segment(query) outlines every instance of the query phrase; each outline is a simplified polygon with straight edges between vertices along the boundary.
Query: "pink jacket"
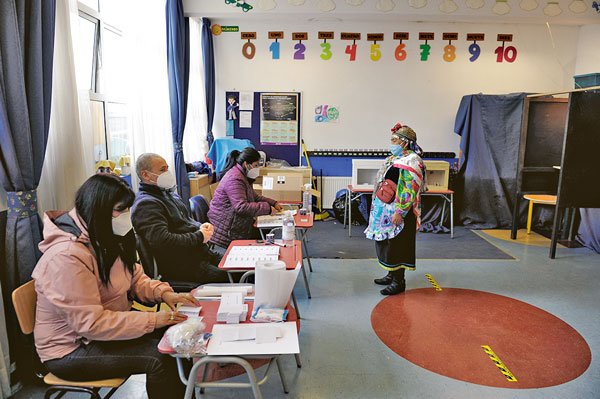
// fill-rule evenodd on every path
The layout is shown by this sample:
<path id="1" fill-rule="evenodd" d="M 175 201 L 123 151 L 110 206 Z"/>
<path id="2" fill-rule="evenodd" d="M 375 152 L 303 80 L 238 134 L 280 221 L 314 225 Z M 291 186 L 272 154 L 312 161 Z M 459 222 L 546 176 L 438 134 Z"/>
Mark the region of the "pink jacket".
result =
<path id="1" fill-rule="evenodd" d="M 90 240 L 87 231 L 78 218 L 74 208 L 69 213 L 82 233 L 79 238 L 58 228 L 53 221 L 66 212 L 47 212 L 44 217 L 44 240 L 38 245 L 43 254 L 32 274 L 37 295 L 36 317 L 34 331 L 35 345 L 40 358 L 43 362 L 53 359 L 61 358 L 77 349 L 82 342 L 134 339 L 154 330 L 156 322 L 156 313 L 130 311 L 132 303 L 130 296 L 145 302 L 159 302 L 164 291 L 172 291 L 171 287 L 166 283 L 151 279 L 145 275 L 141 266 L 136 264 L 132 276 L 118 257 L 112 268 L 108 286 L 103 285 L 98 272 L 98 266 L 93 251 L 85 245 Z"/>

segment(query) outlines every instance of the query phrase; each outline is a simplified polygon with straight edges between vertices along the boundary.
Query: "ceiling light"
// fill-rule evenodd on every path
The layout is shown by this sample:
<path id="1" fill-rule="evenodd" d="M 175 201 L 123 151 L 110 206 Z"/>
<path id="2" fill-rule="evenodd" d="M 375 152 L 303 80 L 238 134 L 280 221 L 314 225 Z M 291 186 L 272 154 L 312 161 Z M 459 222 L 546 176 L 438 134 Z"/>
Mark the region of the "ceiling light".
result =
<path id="1" fill-rule="evenodd" d="M 439 7 L 439 10 L 447 14 L 455 12 L 458 8 L 458 5 L 453 1 L 455 0 L 443 0 Z"/>
<path id="2" fill-rule="evenodd" d="M 511 9 L 509 5 L 506 0 L 496 0 L 496 2 L 492 9 L 493 12 L 498 15 L 504 15 L 510 12 Z"/>
<path id="3" fill-rule="evenodd" d="M 384 12 L 388 12 L 392 10 L 395 6 L 395 3 L 391 0 L 378 0 L 376 7 L 379 11 Z"/>
<path id="4" fill-rule="evenodd" d="M 426 6 L 427 4 L 427 0 L 409 0 L 408 2 L 411 7 L 416 8 L 421 8 Z"/>
<path id="5" fill-rule="evenodd" d="M 322 12 L 328 12 L 333 11 L 336 7 L 336 3 L 332 0 L 319 0 L 318 5 L 319 10 Z"/>
<path id="6" fill-rule="evenodd" d="M 295 6 L 299 6 L 304 4 L 305 2 L 305 0 L 288 0 L 288 3 Z"/>
<path id="7" fill-rule="evenodd" d="M 275 1 L 273 0 L 259 0 L 257 4 L 258 8 L 266 11 L 274 9 L 277 5 Z"/>
<path id="8" fill-rule="evenodd" d="M 577 13 L 581 13 L 585 12 L 588 8 L 588 7 L 583 0 L 574 0 L 569 6 L 569 8 L 572 12 Z"/>
<path id="9" fill-rule="evenodd" d="M 549 16 L 556 16 L 562 13 L 562 9 L 557 1 L 548 1 L 546 6 L 544 8 L 544 14 L 548 15 Z"/>
<path id="10" fill-rule="evenodd" d="M 522 0 L 519 5 L 521 9 L 527 11 L 531 11 L 535 9 L 539 6 L 539 4 L 537 0 Z"/>
<path id="11" fill-rule="evenodd" d="M 466 4 L 468 8 L 474 9 L 478 9 L 484 6 L 485 2 L 484 0 L 466 0 Z"/>

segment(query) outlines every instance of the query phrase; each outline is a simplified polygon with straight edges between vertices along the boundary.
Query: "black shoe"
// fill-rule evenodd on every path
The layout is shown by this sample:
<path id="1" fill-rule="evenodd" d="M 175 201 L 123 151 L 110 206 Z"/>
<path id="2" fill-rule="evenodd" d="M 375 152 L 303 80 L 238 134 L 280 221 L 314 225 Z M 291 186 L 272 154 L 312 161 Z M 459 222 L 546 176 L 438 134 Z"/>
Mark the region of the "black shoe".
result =
<path id="1" fill-rule="evenodd" d="M 393 282 L 393 278 L 391 273 L 388 273 L 385 277 L 381 278 L 374 279 L 374 283 L 380 285 L 388 285 L 392 283 Z"/>
<path id="2" fill-rule="evenodd" d="M 406 284 L 404 280 L 399 281 L 395 280 L 387 287 L 381 290 L 380 293 L 383 295 L 394 295 L 399 294 L 405 291 Z"/>

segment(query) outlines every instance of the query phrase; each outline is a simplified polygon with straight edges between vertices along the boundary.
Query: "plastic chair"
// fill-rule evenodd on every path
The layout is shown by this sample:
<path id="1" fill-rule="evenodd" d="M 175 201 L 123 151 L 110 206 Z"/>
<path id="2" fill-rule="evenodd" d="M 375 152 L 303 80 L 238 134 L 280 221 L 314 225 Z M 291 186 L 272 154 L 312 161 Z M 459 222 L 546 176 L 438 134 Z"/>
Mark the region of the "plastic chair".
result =
<path id="1" fill-rule="evenodd" d="M 69 392 L 88 393 L 91 399 L 109 399 L 114 393 L 129 377 L 89 381 L 70 381 L 59 378 L 51 373 L 47 373 L 43 378 L 44 382 L 50 386 L 46 391 L 44 398 L 49 399 L 57 392 L 57 399 Z M 33 279 L 17 288 L 12 293 L 12 301 L 21 330 L 26 335 L 32 334 L 34 327 L 37 297 Z M 110 388 L 109 392 L 102 398 L 99 393 L 101 388 Z"/>
<path id="2" fill-rule="evenodd" d="M 192 216 L 197 222 L 201 223 L 205 223 L 209 221 L 208 216 L 209 204 L 207 200 L 201 195 L 197 195 L 190 198 L 189 200 Z"/>
<path id="3" fill-rule="evenodd" d="M 557 197 L 553 195 L 544 195 L 526 194 L 523 198 L 529 201 L 528 213 L 527 222 L 527 234 L 530 234 L 533 214 L 533 206 L 535 203 L 551 205 L 556 205 Z"/>

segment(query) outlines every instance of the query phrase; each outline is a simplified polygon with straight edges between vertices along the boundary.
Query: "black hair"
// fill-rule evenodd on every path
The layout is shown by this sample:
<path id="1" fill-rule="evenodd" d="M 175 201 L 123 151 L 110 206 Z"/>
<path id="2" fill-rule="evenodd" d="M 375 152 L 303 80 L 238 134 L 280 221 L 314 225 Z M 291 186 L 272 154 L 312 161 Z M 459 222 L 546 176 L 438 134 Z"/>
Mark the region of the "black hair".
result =
<path id="1" fill-rule="evenodd" d="M 260 153 L 255 149 L 251 147 L 247 147 L 241 151 L 233 150 L 228 157 L 226 166 L 220 173 L 219 180 L 232 168 L 237 164 L 241 165 L 245 162 L 250 164 L 259 161 L 261 157 Z"/>
<path id="2" fill-rule="evenodd" d="M 94 250 L 98 265 L 100 278 L 104 285 L 109 285 L 111 268 L 119 256 L 127 269 L 132 273 L 136 259 L 136 242 L 133 230 L 123 237 L 117 236 L 112 231 L 112 210 L 125 210 L 133 204 L 135 195 L 129 186 L 120 178 L 111 174 L 100 173 L 90 177 L 78 190 L 76 194 L 75 205 L 77 213 L 82 220 L 86 224 L 91 244 Z"/>

